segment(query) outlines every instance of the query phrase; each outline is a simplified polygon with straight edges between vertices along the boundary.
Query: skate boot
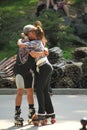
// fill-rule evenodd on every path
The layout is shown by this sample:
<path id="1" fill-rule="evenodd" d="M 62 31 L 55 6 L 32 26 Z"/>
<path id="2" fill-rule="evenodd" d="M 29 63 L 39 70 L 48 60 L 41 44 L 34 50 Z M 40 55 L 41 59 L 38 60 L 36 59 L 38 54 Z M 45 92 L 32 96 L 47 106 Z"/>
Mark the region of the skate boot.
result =
<path id="1" fill-rule="evenodd" d="M 21 110 L 22 109 L 18 109 L 15 113 L 15 123 L 14 121 L 15 126 L 23 126 L 23 122 L 24 120 L 21 116 L 20 118 Z"/>
<path id="2" fill-rule="evenodd" d="M 48 119 L 52 119 L 50 120 L 51 124 L 52 124 L 56 123 L 55 114 L 47 114 L 46 117 L 48 123 Z"/>
<path id="3" fill-rule="evenodd" d="M 46 116 L 44 115 L 37 115 L 33 118 L 32 122 L 33 120 L 33 125 L 36 126 L 43 126 L 47 124 Z"/>
<path id="4" fill-rule="evenodd" d="M 28 122 L 28 124 L 32 124 L 32 121 L 35 116 L 36 116 L 35 112 L 35 108 L 31 109 L 29 109 Z"/>

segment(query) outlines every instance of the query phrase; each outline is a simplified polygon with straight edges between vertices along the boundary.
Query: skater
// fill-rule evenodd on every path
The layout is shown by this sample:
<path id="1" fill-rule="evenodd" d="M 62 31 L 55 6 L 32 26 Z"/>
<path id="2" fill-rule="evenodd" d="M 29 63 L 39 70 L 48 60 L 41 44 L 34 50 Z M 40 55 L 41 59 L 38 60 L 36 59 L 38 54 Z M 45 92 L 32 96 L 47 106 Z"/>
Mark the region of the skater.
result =
<path id="1" fill-rule="evenodd" d="M 35 67 L 35 63 L 34 59 L 29 55 L 26 56 L 25 59 L 23 59 L 22 54 L 27 51 L 23 48 L 19 48 L 19 51 L 17 55 L 16 64 L 14 66 L 14 70 L 16 83 L 17 89 L 17 93 L 15 101 L 15 125 L 20 126 L 24 125 L 23 124 L 23 119 L 24 118 L 20 117 L 21 111 L 22 95 L 23 96 L 24 89 L 26 89 L 27 94 L 27 98 L 28 104 L 29 109 L 28 122 L 31 123 L 32 117 L 35 113 L 34 103 L 33 90 L 34 74 L 32 70 L 32 68 L 30 71 L 31 66 L 33 66 L 34 65 Z M 26 63 L 25 61 L 26 59 Z"/>
<path id="2" fill-rule="evenodd" d="M 38 21 L 35 21 L 34 25 L 35 27 L 40 26 L 42 29 L 43 26 L 41 22 L 42 21 L 36 20 Z M 53 95 L 53 91 L 52 90 L 51 85 L 49 85 L 48 90 L 49 94 L 52 96 Z M 48 51 L 47 54 L 45 53 L 47 55 L 48 55 Z"/>
<path id="3" fill-rule="evenodd" d="M 34 25 L 35 27 L 40 26 L 42 28 L 43 25 L 42 25 L 41 21 L 37 20 L 38 21 L 35 21 Z M 49 93 L 52 97 L 53 93 L 52 90 L 51 85 L 49 85 L 48 90 Z M 21 36 L 26 40 L 24 41 L 29 41 L 28 37 L 23 33 L 21 33 Z M 44 55 L 48 55 L 48 51 L 44 53 L 46 54 Z"/>
<path id="4" fill-rule="evenodd" d="M 29 107 L 29 110 L 28 121 L 30 125 L 32 123 L 32 119 L 35 114 L 34 101 L 33 95 L 34 91 L 33 92 L 34 80 L 34 74 L 32 70 L 36 69 L 35 61 L 27 52 L 26 48 L 22 48 L 20 47 L 17 55 L 16 64 L 14 66 L 14 71 L 16 79 L 17 93 L 15 101 L 15 125 L 18 126 L 22 126 L 23 124 L 23 118 L 19 115 L 21 115 L 21 108 L 22 98 L 24 90 L 25 88 L 27 92 L 27 99 Z M 38 52 L 40 53 L 36 52 L 36 53 L 31 52 L 31 55 L 34 57 L 43 55 L 43 52 Z M 24 40 L 23 38 L 22 40 L 26 41 L 30 39 L 26 39 L 28 38 L 26 36 Z M 23 35 L 23 34 L 20 35 L 24 38 Z"/>
<path id="5" fill-rule="evenodd" d="M 48 89 L 50 81 L 50 77 L 52 73 L 53 67 L 52 69 L 52 65 L 49 62 L 46 56 L 44 55 L 41 57 L 35 58 L 36 66 L 35 78 L 36 80 L 36 92 L 38 103 L 38 115 L 34 120 L 33 118 L 34 124 L 35 125 L 39 125 L 39 122 L 41 122 L 41 125 L 45 125 L 46 124 L 46 120 L 47 118 L 51 118 L 51 122 L 54 123 L 56 122 L 55 117 L 54 109 L 52 103 L 50 96 L 48 92 Z M 26 46 L 28 49 L 29 53 L 33 51 L 45 51 L 44 45 L 46 45 L 47 39 L 45 37 L 44 32 L 41 27 L 37 27 L 33 26 L 31 31 L 29 31 L 30 26 L 31 26 L 33 25 L 29 25 L 25 26 L 23 31 L 25 35 L 26 35 L 30 38 L 28 39 L 34 39 L 31 41 L 23 43 L 24 42 L 20 39 L 18 42 L 18 45 L 24 47 L 22 46 Z"/>

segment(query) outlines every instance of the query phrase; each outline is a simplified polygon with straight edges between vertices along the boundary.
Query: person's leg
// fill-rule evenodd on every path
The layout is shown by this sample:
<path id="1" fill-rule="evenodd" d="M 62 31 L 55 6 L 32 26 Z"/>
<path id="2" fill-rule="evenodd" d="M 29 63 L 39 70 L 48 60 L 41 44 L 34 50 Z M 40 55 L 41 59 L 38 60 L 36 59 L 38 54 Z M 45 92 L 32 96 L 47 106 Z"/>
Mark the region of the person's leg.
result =
<path id="1" fill-rule="evenodd" d="M 34 105 L 34 98 L 33 94 L 34 96 L 34 92 L 33 88 L 28 88 L 26 89 L 27 93 L 27 98 L 28 104 Z"/>
<path id="2" fill-rule="evenodd" d="M 36 93 L 38 104 L 38 113 L 34 119 L 33 120 L 33 124 L 36 126 L 41 125 L 45 125 L 46 124 L 46 120 L 45 107 L 45 102 L 44 98 L 45 100 L 44 95 L 44 91 L 43 93 L 45 84 L 44 76 L 45 78 L 45 73 L 47 73 L 47 71 L 44 71 L 46 70 L 42 68 L 44 67 L 40 67 L 39 70 L 39 72 L 36 72 L 35 75 L 35 81 L 36 89 Z"/>
<path id="3" fill-rule="evenodd" d="M 69 16 L 69 9 L 67 5 L 65 4 L 64 3 L 63 8 L 64 10 L 66 15 Z"/>
<path id="4" fill-rule="evenodd" d="M 23 119 L 24 118 L 20 117 L 21 111 L 21 107 L 22 99 L 24 88 L 24 82 L 23 77 L 19 74 L 16 75 L 16 80 L 17 92 L 15 102 L 15 125 L 20 126 L 18 125 L 23 125 Z"/>
<path id="5" fill-rule="evenodd" d="M 46 7 L 47 9 L 55 7 L 54 6 L 54 1 L 52 0 L 47 0 L 46 5 Z"/>
<path id="6" fill-rule="evenodd" d="M 47 86 L 44 91 L 45 103 L 46 116 L 47 120 L 49 118 L 51 118 L 51 122 L 53 125 L 56 121 L 54 110 L 54 109 L 51 98 L 47 90 Z M 47 85 L 48 87 L 48 83 L 47 81 Z"/>
<path id="7" fill-rule="evenodd" d="M 51 65 L 52 64 L 46 64 L 46 69 L 48 73 L 44 76 L 47 78 L 44 80 L 46 81 L 44 90 L 45 104 L 45 109 L 47 113 L 47 114 L 52 113 L 54 113 L 54 111 L 52 103 L 51 98 L 49 94 L 48 89 L 50 84 L 52 71 L 53 69 Z"/>
<path id="8" fill-rule="evenodd" d="M 46 78 L 47 80 L 46 81 L 46 85 L 44 91 L 45 105 L 46 116 L 47 120 L 49 118 L 51 118 L 51 122 L 53 125 L 56 121 L 55 116 L 54 109 L 51 98 L 48 92 L 48 90 L 51 78 L 50 78 L 52 73 L 52 69 L 51 65 L 48 64 L 47 66 L 47 70 L 48 74 Z"/>
<path id="9" fill-rule="evenodd" d="M 52 0 L 47 0 L 46 4 L 46 8 L 49 9 L 50 5 L 50 1 Z"/>
<path id="10" fill-rule="evenodd" d="M 46 122 L 45 119 L 50 117 L 51 118 L 51 122 L 54 123 L 56 122 L 55 119 L 54 109 L 53 108 L 50 96 L 48 92 L 48 84 L 46 84 L 50 82 L 49 74 L 51 73 L 52 69 L 51 65 L 50 67 L 49 64 L 46 64 L 40 67 L 39 68 L 39 73 L 36 74 L 36 85 L 37 85 L 36 89 L 37 87 L 36 92 L 38 103 L 38 116 L 37 121 L 40 121 L 44 123 L 45 126 Z M 47 111 L 47 116 L 46 114 Z"/>
<path id="11" fill-rule="evenodd" d="M 36 89 L 37 87 L 36 91 L 38 102 L 39 107 L 37 108 L 39 108 L 38 113 L 40 114 L 44 114 L 45 112 L 45 98 L 44 95 L 45 97 L 44 90 L 46 89 L 48 95 L 49 95 L 48 90 L 47 81 L 49 80 L 49 82 L 51 81 L 49 79 L 51 79 L 47 76 L 50 74 L 52 70 L 52 67 L 48 64 L 46 64 L 40 67 L 39 68 L 39 74 L 37 71 L 36 76 Z"/>
<path id="12" fill-rule="evenodd" d="M 16 107 L 17 106 L 21 106 L 22 101 L 22 97 L 24 89 L 22 88 L 18 88 L 17 91 L 15 102 Z"/>
<path id="13" fill-rule="evenodd" d="M 17 88 L 17 92 L 15 102 L 15 119 L 18 119 L 20 117 L 21 111 L 21 106 L 22 100 L 23 90 L 24 92 L 23 88 L 19 88 L 18 90 Z"/>
<path id="14" fill-rule="evenodd" d="M 58 9 L 58 5 L 56 4 L 54 4 L 53 8 L 56 12 Z"/>
<path id="15" fill-rule="evenodd" d="M 54 110 L 53 106 L 50 95 L 49 96 L 48 88 L 49 84 L 49 80 L 47 80 L 46 86 L 44 90 L 45 103 L 45 109 L 47 114 L 54 114 Z"/>
<path id="16" fill-rule="evenodd" d="M 24 87 L 24 80 L 22 76 L 23 75 L 17 74 L 15 79 L 17 88 L 16 100 L 15 101 L 15 106 L 21 106 L 22 98 Z"/>
<path id="17" fill-rule="evenodd" d="M 45 108 L 44 95 L 43 90 L 44 84 L 42 83 L 41 85 L 42 77 L 43 76 L 38 75 L 36 79 L 36 93 L 38 104 L 38 114 L 45 114 Z M 39 80 L 38 81 L 38 79 L 39 79 Z"/>
<path id="18" fill-rule="evenodd" d="M 34 92 L 33 88 L 28 88 L 26 89 L 27 93 L 27 100 L 29 107 L 28 105 L 29 108 L 28 121 L 29 124 L 33 123 L 32 122 L 33 117 L 35 114 L 34 101 Z"/>
<path id="19" fill-rule="evenodd" d="M 27 95 L 27 100 L 29 109 L 28 120 L 29 125 L 32 121 L 32 119 L 35 114 L 34 101 L 34 92 L 33 88 L 34 84 L 34 73 L 31 69 L 29 73 L 26 73 L 25 79 L 25 83 Z"/>
<path id="20" fill-rule="evenodd" d="M 55 1 L 51 0 L 51 5 L 54 6 L 54 2 Z"/>

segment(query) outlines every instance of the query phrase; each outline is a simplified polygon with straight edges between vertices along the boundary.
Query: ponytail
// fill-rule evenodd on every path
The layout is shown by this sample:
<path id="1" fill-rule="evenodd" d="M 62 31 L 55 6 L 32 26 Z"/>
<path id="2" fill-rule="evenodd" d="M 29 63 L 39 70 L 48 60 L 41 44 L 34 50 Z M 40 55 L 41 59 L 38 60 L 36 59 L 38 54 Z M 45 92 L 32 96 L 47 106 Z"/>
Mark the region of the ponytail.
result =
<path id="1" fill-rule="evenodd" d="M 43 28 L 42 30 L 41 26 L 37 26 L 36 33 L 38 39 L 41 40 L 42 40 L 43 45 L 45 46 L 47 42 L 47 40 L 44 33 Z"/>
<path id="2" fill-rule="evenodd" d="M 35 27 L 39 26 L 42 27 L 42 25 L 41 21 L 35 21 L 34 25 Z"/>

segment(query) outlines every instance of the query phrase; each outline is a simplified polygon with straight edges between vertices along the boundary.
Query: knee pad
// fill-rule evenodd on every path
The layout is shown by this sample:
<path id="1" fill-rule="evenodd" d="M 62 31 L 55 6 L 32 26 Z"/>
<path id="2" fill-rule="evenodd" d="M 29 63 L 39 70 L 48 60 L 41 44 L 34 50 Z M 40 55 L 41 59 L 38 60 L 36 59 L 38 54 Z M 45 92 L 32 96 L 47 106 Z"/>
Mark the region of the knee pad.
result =
<path id="1" fill-rule="evenodd" d="M 17 74 L 16 77 L 16 84 L 17 88 L 24 88 L 24 80 L 22 76 L 23 75 Z"/>

